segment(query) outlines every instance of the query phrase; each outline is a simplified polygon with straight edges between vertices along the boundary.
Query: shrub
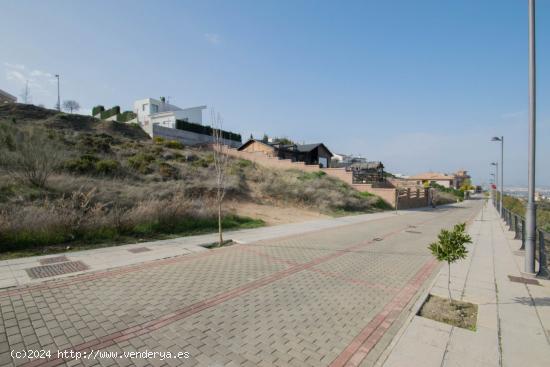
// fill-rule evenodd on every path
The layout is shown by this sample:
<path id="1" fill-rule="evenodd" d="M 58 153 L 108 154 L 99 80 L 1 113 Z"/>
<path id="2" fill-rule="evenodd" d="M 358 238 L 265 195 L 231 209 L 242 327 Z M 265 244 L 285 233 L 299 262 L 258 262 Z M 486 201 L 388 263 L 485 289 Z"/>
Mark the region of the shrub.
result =
<path id="1" fill-rule="evenodd" d="M 95 116 L 100 113 L 104 111 L 106 111 L 105 110 L 104 106 L 100 105 L 99 105 L 92 107 L 92 116 Z"/>
<path id="2" fill-rule="evenodd" d="M 72 159 L 65 162 L 64 166 L 67 170 L 71 172 L 83 174 L 88 173 L 93 173 L 95 170 L 96 161 L 97 163 L 100 159 L 93 155 L 89 154 L 85 154 L 80 156 L 80 158 L 76 159 Z"/>
<path id="3" fill-rule="evenodd" d="M 123 113 L 119 113 L 117 116 L 117 121 L 120 122 L 126 122 L 132 120 L 138 116 L 133 112 L 131 111 L 124 111 Z"/>
<path id="4" fill-rule="evenodd" d="M 165 141 L 165 139 L 163 137 L 157 136 L 153 138 L 153 142 L 158 145 L 164 145 Z"/>
<path id="5" fill-rule="evenodd" d="M 3 140 L 7 143 L 0 146 L 0 168 L 4 168 L 19 180 L 38 187 L 44 187 L 49 177 L 61 163 L 63 158 L 63 151 L 57 141 L 48 137 L 46 131 L 37 128 L 27 131 L 12 130 L 8 128 L 3 131 Z"/>
<path id="6" fill-rule="evenodd" d="M 178 141 L 172 140 L 170 141 L 166 141 L 164 145 L 168 148 L 177 149 L 183 149 L 184 147 L 184 145 Z"/>
<path id="7" fill-rule="evenodd" d="M 208 155 L 203 156 L 196 160 L 192 161 L 191 165 L 194 167 L 198 167 L 207 168 L 214 163 L 214 157 L 212 154 L 208 154 Z"/>
<path id="8" fill-rule="evenodd" d="M 147 153 L 139 153 L 127 159 L 131 167 L 141 173 L 144 174 L 150 173 L 152 171 L 149 166 L 155 159 L 154 155 Z"/>
<path id="9" fill-rule="evenodd" d="M 107 159 L 103 160 L 100 160 L 95 163 L 95 172 L 106 175 L 114 173 L 120 168 L 120 164 L 118 161 L 111 159 Z"/>
<path id="10" fill-rule="evenodd" d="M 100 118 L 102 119 L 106 119 L 115 115 L 121 114 L 120 113 L 120 108 L 119 106 L 115 106 L 107 110 L 105 110 L 100 113 Z"/>

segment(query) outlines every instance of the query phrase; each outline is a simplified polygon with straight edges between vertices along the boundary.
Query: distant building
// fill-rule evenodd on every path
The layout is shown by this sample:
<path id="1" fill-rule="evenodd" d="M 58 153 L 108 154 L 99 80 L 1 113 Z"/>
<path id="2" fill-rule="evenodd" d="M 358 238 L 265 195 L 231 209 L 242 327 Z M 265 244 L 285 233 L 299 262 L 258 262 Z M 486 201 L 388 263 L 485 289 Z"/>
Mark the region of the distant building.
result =
<path id="1" fill-rule="evenodd" d="M 268 156 L 283 159 L 289 159 L 295 162 L 303 162 L 312 165 L 318 165 L 321 167 L 330 167 L 331 159 L 333 155 L 327 147 L 323 143 L 309 144 L 304 144 L 300 145 L 294 144 L 285 145 L 277 143 L 272 143 L 254 139 L 251 139 L 238 148 L 239 151 L 254 152 L 261 152 Z"/>
<path id="2" fill-rule="evenodd" d="M 176 121 L 179 120 L 201 124 L 203 123 L 202 112 L 207 106 L 200 106 L 187 108 L 183 108 L 167 103 L 163 96 L 160 100 L 149 98 L 138 100 L 134 102 L 133 111 L 137 116 L 137 120 L 140 126 L 151 136 L 153 136 L 153 125 L 156 125 L 168 128 L 176 128 Z"/>
<path id="3" fill-rule="evenodd" d="M 430 185 L 431 184 L 437 184 L 447 188 L 455 188 L 455 175 L 448 175 L 444 173 L 432 172 L 427 172 L 421 174 L 410 176 L 407 180 L 416 181 L 417 185 L 421 186 L 426 184 Z"/>
<path id="4" fill-rule="evenodd" d="M 469 176 L 466 170 L 459 170 L 454 174 L 455 180 L 454 184 L 455 184 L 454 188 L 458 189 L 462 186 L 464 182 L 471 179 L 471 178 L 470 174 Z"/>
<path id="5" fill-rule="evenodd" d="M 0 104 L 10 103 L 14 103 L 17 102 L 17 98 L 14 96 L 0 89 Z"/>
<path id="6" fill-rule="evenodd" d="M 353 156 L 354 155 L 338 154 L 334 154 L 332 158 L 333 163 L 331 167 L 348 167 L 353 164 L 356 163 L 367 163 L 367 159 L 363 157 Z"/>

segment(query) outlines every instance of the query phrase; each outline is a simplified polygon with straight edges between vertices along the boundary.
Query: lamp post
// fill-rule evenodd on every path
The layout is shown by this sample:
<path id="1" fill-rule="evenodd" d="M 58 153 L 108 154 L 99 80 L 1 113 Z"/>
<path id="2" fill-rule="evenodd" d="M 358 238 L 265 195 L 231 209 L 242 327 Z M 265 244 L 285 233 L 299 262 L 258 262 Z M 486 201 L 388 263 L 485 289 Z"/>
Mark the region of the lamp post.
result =
<path id="1" fill-rule="evenodd" d="M 55 76 L 57 80 L 57 106 L 56 106 L 58 111 L 61 111 L 60 98 L 60 78 L 59 74 L 55 74 Z"/>
<path id="2" fill-rule="evenodd" d="M 529 46 L 528 50 L 529 58 L 529 127 L 528 154 L 528 198 L 526 208 L 525 267 L 525 273 L 535 273 L 535 254 L 536 232 L 536 206 L 534 198 L 535 194 L 535 174 L 536 140 L 536 64 L 535 41 L 535 0 L 529 0 L 528 5 L 529 33 Z"/>
<path id="3" fill-rule="evenodd" d="M 497 189 L 496 190 L 498 193 L 499 186 L 498 181 L 499 175 L 498 162 L 492 162 L 491 164 L 493 167 L 494 165 L 496 170 L 495 179 L 495 184 Z M 497 208 L 500 203 L 500 199 L 497 203 L 497 201 L 495 197 L 494 204 L 497 206 Z"/>
<path id="4" fill-rule="evenodd" d="M 500 204 L 499 202 L 500 208 L 499 213 L 502 217 L 503 209 L 503 190 L 504 186 L 503 181 L 504 173 L 503 175 L 504 167 L 503 161 L 504 143 L 504 137 L 502 136 L 500 137 L 494 137 L 490 140 L 493 141 L 499 141 L 501 144 L 501 150 L 500 171 Z"/>

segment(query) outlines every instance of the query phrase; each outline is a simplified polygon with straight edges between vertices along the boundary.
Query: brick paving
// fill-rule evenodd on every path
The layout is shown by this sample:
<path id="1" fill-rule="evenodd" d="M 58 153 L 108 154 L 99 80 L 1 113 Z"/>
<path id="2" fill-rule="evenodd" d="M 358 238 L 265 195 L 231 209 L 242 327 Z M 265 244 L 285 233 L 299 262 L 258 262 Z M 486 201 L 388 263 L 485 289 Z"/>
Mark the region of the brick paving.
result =
<path id="1" fill-rule="evenodd" d="M 357 224 L 220 249 L 65 279 L 0 291 L 0 365 L 119 365 L 288 366 L 359 365 L 376 345 L 382 345 L 387 331 L 436 268 L 426 247 L 441 227 L 469 219 L 479 208 L 472 202 L 457 208 L 379 219 L 361 225 Z M 189 359 L 90 358 L 86 359 L 57 358 L 58 349 L 83 352 L 116 351 L 189 352 Z M 51 359 L 11 359 L 10 350 L 43 349 L 53 351 Z M 418 233 L 409 233 L 412 224 Z"/>

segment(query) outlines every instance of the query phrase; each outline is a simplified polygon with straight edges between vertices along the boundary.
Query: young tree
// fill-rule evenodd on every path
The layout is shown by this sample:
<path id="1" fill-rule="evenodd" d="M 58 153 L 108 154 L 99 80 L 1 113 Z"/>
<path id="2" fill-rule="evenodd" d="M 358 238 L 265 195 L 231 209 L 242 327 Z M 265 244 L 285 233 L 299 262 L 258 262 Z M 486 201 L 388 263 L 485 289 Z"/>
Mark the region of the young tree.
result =
<path id="1" fill-rule="evenodd" d="M 49 177 L 61 163 L 63 159 L 62 151 L 56 141 L 49 137 L 46 131 L 37 128 L 27 131 L 19 131 L 15 129 L 9 129 L 5 128 L 0 130 L 0 169 L 3 169 L 22 182 L 25 182 L 38 187 L 44 187 Z"/>
<path id="2" fill-rule="evenodd" d="M 223 128 L 223 122 L 222 117 L 213 110 L 211 112 L 211 117 L 213 132 L 213 145 L 214 163 L 216 178 L 216 199 L 218 214 L 219 247 L 223 245 L 222 210 L 222 205 L 226 191 L 228 159 L 228 146 L 224 143 L 222 126 Z"/>
<path id="3" fill-rule="evenodd" d="M 63 103 L 63 108 L 67 111 L 69 111 L 72 115 L 73 111 L 78 111 L 80 108 L 80 106 L 78 102 L 74 100 L 65 100 Z"/>
<path id="4" fill-rule="evenodd" d="M 468 253 L 465 244 L 472 243 L 471 237 L 465 231 L 466 223 L 464 223 L 455 225 L 452 231 L 443 229 L 438 236 L 438 241 L 429 245 L 429 248 L 433 256 L 439 261 L 445 261 L 448 265 L 448 286 L 449 300 L 452 304 L 452 297 L 450 288 L 451 278 L 451 264 L 461 259 L 465 259 Z"/>

